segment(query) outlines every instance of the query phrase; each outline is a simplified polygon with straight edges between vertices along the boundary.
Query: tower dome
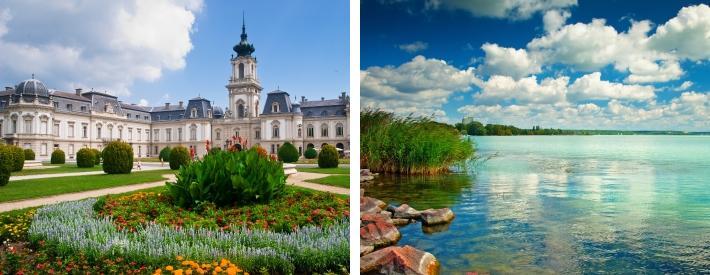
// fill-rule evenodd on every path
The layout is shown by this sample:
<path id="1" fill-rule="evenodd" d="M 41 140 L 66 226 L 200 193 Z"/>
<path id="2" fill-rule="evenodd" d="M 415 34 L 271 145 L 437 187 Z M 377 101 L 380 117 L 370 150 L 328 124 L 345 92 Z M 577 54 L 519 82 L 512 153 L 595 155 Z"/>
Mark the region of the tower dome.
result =
<path id="1" fill-rule="evenodd" d="M 36 79 L 32 78 L 21 82 L 17 84 L 14 91 L 15 95 L 23 96 L 27 96 L 36 97 L 34 96 L 43 97 L 49 97 L 49 92 L 45 85 L 40 81 Z"/>
<path id="2" fill-rule="evenodd" d="M 248 43 L 247 36 L 245 29 L 245 24 L 243 18 L 242 33 L 240 37 L 241 39 L 239 43 L 233 47 L 233 49 L 237 54 L 239 56 L 251 56 L 251 55 L 255 50 L 254 46 L 252 44 Z"/>

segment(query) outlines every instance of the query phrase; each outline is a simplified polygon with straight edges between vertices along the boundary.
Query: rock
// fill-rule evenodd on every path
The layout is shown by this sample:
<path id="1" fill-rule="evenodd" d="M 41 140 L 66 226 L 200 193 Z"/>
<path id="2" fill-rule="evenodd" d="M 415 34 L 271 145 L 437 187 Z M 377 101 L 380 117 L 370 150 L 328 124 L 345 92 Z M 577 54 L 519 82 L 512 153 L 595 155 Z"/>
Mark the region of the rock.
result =
<path id="1" fill-rule="evenodd" d="M 388 206 L 387 210 L 393 213 L 392 217 L 394 218 L 405 219 L 417 219 L 421 216 L 420 212 L 406 204 L 403 204 L 397 207 L 392 206 Z"/>
<path id="2" fill-rule="evenodd" d="M 392 212 L 386 211 L 384 210 L 379 213 L 383 215 L 384 215 L 390 218 L 392 217 Z"/>
<path id="3" fill-rule="evenodd" d="M 391 219 L 391 223 L 396 226 L 401 226 L 406 225 L 412 222 L 410 221 L 412 220 L 408 219 L 394 218 L 396 219 Z"/>
<path id="4" fill-rule="evenodd" d="M 454 219 L 455 216 L 451 209 L 447 208 L 443 208 L 441 209 L 428 209 L 421 212 L 421 220 L 424 225 L 433 225 L 447 223 Z"/>
<path id="5" fill-rule="evenodd" d="M 375 248 L 386 246 L 394 244 L 399 240 L 401 236 L 398 230 L 393 224 L 377 220 L 374 222 L 365 224 L 360 228 L 360 232 L 361 246 L 372 246 Z"/>
<path id="6" fill-rule="evenodd" d="M 385 209 L 386 204 L 383 202 L 377 199 L 369 197 L 362 196 L 360 202 L 360 208 L 361 214 L 364 213 L 376 213 L 380 212 Z"/>
<path id="7" fill-rule="evenodd" d="M 371 173 L 369 169 L 361 169 L 360 174 L 360 182 L 370 181 L 374 180 L 375 176 L 375 175 Z"/>
<path id="8" fill-rule="evenodd" d="M 427 225 L 422 225 L 422 231 L 427 234 L 432 234 L 441 232 L 446 231 L 448 230 L 451 224 L 452 223 L 441 223 L 443 224 Z"/>
<path id="9" fill-rule="evenodd" d="M 391 217 L 387 215 L 380 213 L 361 213 L 361 221 L 362 225 L 367 225 L 365 224 L 380 222 L 389 223 L 393 223 Z"/>
<path id="10" fill-rule="evenodd" d="M 376 272 L 382 274 L 438 274 L 439 264 L 435 257 L 431 254 L 417 249 L 410 246 L 402 247 L 388 247 L 371 253 L 361 257 L 360 268 L 360 273 L 363 274 L 370 272 Z"/>
<path id="11" fill-rule="evenodd" d="M 374 246 L 366 246 L 360 245 L 360 256 L 362 256 L 370 253 L 374 251 Z"/>

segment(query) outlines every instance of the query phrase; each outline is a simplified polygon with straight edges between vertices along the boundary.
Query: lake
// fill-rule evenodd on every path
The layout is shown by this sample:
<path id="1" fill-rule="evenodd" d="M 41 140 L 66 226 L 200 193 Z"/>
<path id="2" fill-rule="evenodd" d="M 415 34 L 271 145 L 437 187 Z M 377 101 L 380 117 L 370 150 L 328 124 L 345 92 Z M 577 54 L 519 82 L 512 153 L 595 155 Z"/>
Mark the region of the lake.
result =
<path id="1" fill-rule="evenodd" d="M 410 245 L 433 254 L 441 263 L 441 274 L 459 274 L 470 271 L 519 274 L 546 273 L 710 273 L 710 136 L 518 136 L 514 137 L 475 137 L 478 156 L 492 158 L 472 166 L 469 171 L 430 177 L 403 177 L 383 176 L 377 179 L 378 185 L 367 187 L 366 194 L 393 204 L 407 203 L 417 209 L 450 207 L 457 216 L 452 223 L 441 228 L 423 228 L 419 222 L 399 228 L 403 236 L 398 245 Z"/>

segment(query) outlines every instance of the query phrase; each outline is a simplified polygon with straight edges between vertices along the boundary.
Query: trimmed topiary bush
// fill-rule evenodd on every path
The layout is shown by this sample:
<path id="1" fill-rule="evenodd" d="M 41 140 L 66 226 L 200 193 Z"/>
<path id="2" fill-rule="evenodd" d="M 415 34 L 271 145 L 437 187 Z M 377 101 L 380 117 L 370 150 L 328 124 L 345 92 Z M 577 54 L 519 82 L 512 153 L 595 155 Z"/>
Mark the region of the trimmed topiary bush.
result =
<path id="1" fill-rule="evenodd" d="M 93 148 L 91 148 L 89 149 L 93 152 L 95 159 L 95 165 L 99 165 L 101 164 L 102 156 L 102 152 L 97 149 Z"/>
<path id="2" fill-rule="evenodd" d="M 330 145 L 326 145 L 321 147 L 321 151 L 318 155 L 318 166 L 321 168 L 333 168 L 338 167 L 339 161 L 339 156 L 337 150 L 334 146 Z"/>
<path id="3" fill-rule="evenodd" d="M 266 203 L 281 196 L 285 190 L 285 176 L 281 163 L 260 155 L 255 148 L 243 151 L 231 152 L 219 152 L 205 156 L 203 160 L 194 161 L 180 168 L 176 182 L 167 184 L 169 191 L 173 198 L 173 202 L 177 205 L 184 208 L 194 207 L 204 202 L 211 202 L 218 206 L 241 205 L 255 203 Z M 176 152 L 175 148 L 171 154 L 174 159 Z"/>
<path id="4" fill-rule="evenodd" d="M 81 168 L 90 168 L 95 166 L 95 161 L 96 157 L 94 154 L 93 150 L 88 148 L 82 148 L 77 152 L 76 156 L 77 162 L 77 166 Z"/>
<path id="5" fill-rule="evenodd" d="M 25 154 L 23 149 L 17 146 L 12 145 L 14 146 L 10 146 L 10 149 L 13 154 L 13 161 L 12 172 L 22 171 L 24 164 L 25 158 Z"/>
<path id="6" fill-rule="evenodd" d="M 27 148 L 29 149 L 24 149 L 24 159 L 27 160 L 35 160 L 35 152 L 31 149 Z"/>
<path id="7" fill-rule="evenodd" d="M 180 167 L 188 164 L 190 160 L 190 157 L 189 152 L 187 148 L 182 146 L 178 146 L 171 149 L 169 163 L 170 169 L 175 170 L 179 169 Z"/>
<path id="8" fill-rule="evenodd" d="M 279 160 L 284 161 L 282 162 L 290 163 L 298 161 L 299 155 L 298 151 L 294 145 L 289 142 L 285 142 L 279 149 L 277 153 L 278 155 Z"/>
<path id="9" fill-rule="evenodd" d="M 313 147 L 309 147 L 304 153 L 304 157 L 307 159 L 314 159 L 318 156 L 318 152 Z"/>
<path id="10" fill-rule="evenodd" d="M 4 186 L 8 184 L 11 173 L 13 168 L 14 160 L 14 154 L 9 146 L 4 145 L 0 145 L 0 186 Z"/>
<path id="11" fill-rule="evenodd" d="M 127 174 L 131 172 L 133 165 L 133 151 L 132 146 L 125 142 L 121 141 L 112 141 L 107 144 L 102 153 L 103 163 L 103 171 L 108 174 Z"/>
<path id="12" fill-rule="evenodd" d="M 65 162 L 65 154 L 62 150 L 57 148 L 52 152 L 50 162 L 52 164 L 64 164 Z"/>
<path id="13" fill-rule="evenodd" d="M 170 160 L 171 147 L 169 146 L 165 146 L 159 153 L 159 158 L 160 160 L 165 162 L 169 162 Z"/>

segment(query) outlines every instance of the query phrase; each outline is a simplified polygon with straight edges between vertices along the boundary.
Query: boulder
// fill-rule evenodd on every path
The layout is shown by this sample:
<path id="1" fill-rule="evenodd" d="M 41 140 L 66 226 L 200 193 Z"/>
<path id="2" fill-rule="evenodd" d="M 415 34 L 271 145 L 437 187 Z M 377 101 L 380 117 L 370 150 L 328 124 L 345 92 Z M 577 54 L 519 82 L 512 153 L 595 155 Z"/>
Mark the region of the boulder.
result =
<path id="1" fill-rule="evenodd" d="M 382 201 L 374 198 L 362 196 L 360 200 L 360 208 L 361 214 L 364 213 L 376 213 L 380 212 L 385 209 L 386 204 Z"/>
<path id="2" fill-rule="evenodd" d="M 361 182 L 370 181 L 374 180 L 375 176 L 375 175 L 371 173 L 369 169 L 361 169 L 360 174 L 360 180 Z"/>
<path id="3" fill-rule="evenodd" d="M 394 225 L 390 223 L 385 222 L 378 220 L 365 224 L 364 221 L 360 230 L 360 234 L 361 246 L 372 246 L 375 248 L 392 245 L 396 243 L 401 237 L 400 233 Z"/>
<path id="4" fill-rule="evenodd" d="M 360 245 L 360 256 L 362 256 L 370 253 L 374 251 L 374 246 Z"/>
<path id="5" fill-rule="evenodd" d="M 397 207 L 391 206 L 393 205 L 388 206 L 387 210 L 393 213 L 392 217 L 394 218 L 403 219 L 417 219 L 421 216 L 420 212 L 406 204 L 403 204 Z"/>
<path id="6" fill-rule="evenodd" d="M 417 249 L 410 246 L 402 247 L 389 247 L 378 250 L 361 257 L 360 268 L 360 273 L 363 274 L 370 272 L 384 274 L 438 274 L 439 264 L 435 257 L 431 254 Z"/>
<path id="7" fill-rule="evenodd" d="M 361 224 L 364 225 L 371 223 L 381 222 L 388 223 L 393 223 L 393 222 L 390 216 L 385 214 L 379 213 L 361 213 Z M 385 212 L 387 211 L 382 211 Z"/>
<path id="8" fill-rule="evenodd" d="M 395 225 L 396 226 L 401 226 L 409 224 L 413 220 L 408 219 L 394 218 L 396 219 L 391 219 L 391 223 Z"/>
<path id="9" fill-rule="evenodd" d="M 433 225 L 447 223 L 454 219 L 455 216 L 451 209 L 447 208 L 440 209 L 428 209 L 420 212 L 423 225 Z"/>

